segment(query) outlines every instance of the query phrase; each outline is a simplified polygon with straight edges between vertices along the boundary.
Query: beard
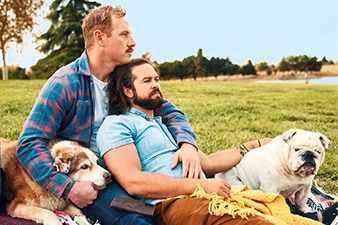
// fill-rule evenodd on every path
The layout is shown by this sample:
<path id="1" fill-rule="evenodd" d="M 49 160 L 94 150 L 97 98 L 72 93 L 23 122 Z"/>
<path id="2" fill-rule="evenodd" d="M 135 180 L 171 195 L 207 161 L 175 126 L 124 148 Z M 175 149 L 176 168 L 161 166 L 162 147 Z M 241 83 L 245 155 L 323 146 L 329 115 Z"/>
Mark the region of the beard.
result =
<path id="1" fill-rule="evenodd" d="M 133 98 L 134 104 L 135 104 L 139 106 L 148 110 L 153 110 L 159 108 L 163 103 L 163 96 L 160 90 L 158 89 L 154 89 L 150 94 L 148 98 L 142 98 L 137 95 L 137 93 L 134 93 L 134 100 Z M 158 92 L 160 96 L 157 96 L 154 98 L 151 97 L 157 92 Z"/>

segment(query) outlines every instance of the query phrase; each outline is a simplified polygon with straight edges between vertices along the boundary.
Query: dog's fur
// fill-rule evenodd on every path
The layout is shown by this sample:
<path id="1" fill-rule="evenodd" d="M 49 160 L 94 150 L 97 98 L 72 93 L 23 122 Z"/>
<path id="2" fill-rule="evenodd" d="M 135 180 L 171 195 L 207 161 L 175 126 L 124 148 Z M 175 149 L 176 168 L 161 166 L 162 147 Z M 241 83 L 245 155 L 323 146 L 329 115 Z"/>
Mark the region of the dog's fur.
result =
<path id="1" fill-rule="evenodd" d="M 287 198 L 294 194 L 295 196 L 295 205 L 301 210 L 306 212 L 311 210 L 306 204 L 312 183 L 314 177 L 324 160 L 325 154 L 325 149 L 328 149 L 331 143 L 329 139 L 321 133 L 317 133 L 298 129 L 292 129 L 276 137 L 269 143 L 258 148 L 250 151 L 243 157 L 239 164 L 227 171 L 222 173 L 216 174 L 216 177 L 223 179 L 233 185 L 248 185 L 251 189 L 260 190 L 264 192 L 275 193 L 280 194 Z"/>
<path id="2" fill-rule="evenodd" d="M 1 147 L 2 167 L 6 175 L 5 188 L 7 200 L 7 211 L 10 216 L 32 220 L 39 223 L 54 225 L 62 225 L 53 211 L 56 210 L 62 210 L 73 216 L 78 215 L 83 215 L 80 209 L 76 207 L 67 199 L 57 197 L 51 192 L 37 183 L 29 176 L 16 157 L 16 149 L 17 141 L 11 141 L 1 138 Z M 89 149 L 81 146 L 76 142 L 63 140 L 55 143 L 50 149 L 51 154 L 54 161 L 53 165 L 57 171 L 64 173 L 76 181 L 91 181 L 98 186 L 106 186 L 111 180 L 111 174 L 106 170 L 97 164 L 98 159 L 94 153 Z"/>

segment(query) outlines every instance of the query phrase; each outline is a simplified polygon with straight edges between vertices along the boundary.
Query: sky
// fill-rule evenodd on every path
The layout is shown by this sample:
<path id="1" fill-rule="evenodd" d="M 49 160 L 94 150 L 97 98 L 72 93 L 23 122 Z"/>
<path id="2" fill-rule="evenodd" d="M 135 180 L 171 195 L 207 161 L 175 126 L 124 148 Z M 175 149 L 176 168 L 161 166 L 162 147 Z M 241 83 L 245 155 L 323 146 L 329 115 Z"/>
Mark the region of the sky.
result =
<path id="1" fill-rule="evenodd" d="M 213 57 L 228 58 L 235 64 L 246 64 L 249 59 L 254 64 L 261 62 L 265 62 L 276 65 L 283 57 L 305 55 L 312 57 L 317 57 L 320 61 L 324 56 L 329 60 L 338 60 L 338 37 L 337 33 L 338 25 L 338 1 L 334 0 L 215 0 L 208 1 L 204 0 L 118 0 L 114 1 L 108 0 L 96 0 L 102 4 L 120 5 L 127 10 L 127 18 L 130 24 L 136 44 L 133 57 L 139 57 L 146 52 L 150 52 L 152 60 L 156 60 L 160 63 L 180 60 L 193 55 L 197 55 L 198 49 L 202 49 L 203 55 L 209 59 Z M 24 45 L 11 45 L 6 58 L 7 64 L 17 64 L 24 68 L 28 68 L 35 64 L 37 60 L 44 57 L 35 50 L 36 44 L 34 44 L 31 35 L 26 35 Z M 43 20 L 43 15 L 37 19 L 41 26 L 34 27 L 37 34 L 45 33 L 49 27 L 49 23 Z M 48 9 L 44 8 L 42 13 L 48 13 Z M 48 6 L 53 0 L 46 0 Z"/>

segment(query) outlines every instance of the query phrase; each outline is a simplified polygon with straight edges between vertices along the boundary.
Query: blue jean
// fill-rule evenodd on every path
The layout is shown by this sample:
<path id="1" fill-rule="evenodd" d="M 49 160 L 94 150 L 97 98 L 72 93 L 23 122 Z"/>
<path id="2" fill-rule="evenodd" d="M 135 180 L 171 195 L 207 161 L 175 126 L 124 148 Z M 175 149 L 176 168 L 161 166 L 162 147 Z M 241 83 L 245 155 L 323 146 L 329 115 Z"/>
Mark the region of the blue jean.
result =
<path id="1" fill-rule="evenodd" d="M 101 225 L 137 225 L 152 225 L 152 218 L 139 214 L 134 213 L 130 213 L 109 207 L 111 202 L 115 196 L 130 197 L 120 185 L 113 179 L 113 180 L 105 189 L 100 191 L 97 198 L 94 203 L 82 209 L 86 216 L 95 222 L 97 219 Z"/>

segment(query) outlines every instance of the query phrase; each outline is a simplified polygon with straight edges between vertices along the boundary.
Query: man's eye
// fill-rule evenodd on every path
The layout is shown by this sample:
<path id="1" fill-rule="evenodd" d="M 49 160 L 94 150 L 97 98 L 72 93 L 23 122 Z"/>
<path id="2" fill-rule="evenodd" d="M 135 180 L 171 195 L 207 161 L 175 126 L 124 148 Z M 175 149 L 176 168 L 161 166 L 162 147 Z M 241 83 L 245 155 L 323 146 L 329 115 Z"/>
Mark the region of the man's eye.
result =
<path id="1" fill-rule="evenodd" d="M 128 37 L 129 34 L 126 32 L 125 32 L 121 34 L 121 36 L 126 37 Z"/>

